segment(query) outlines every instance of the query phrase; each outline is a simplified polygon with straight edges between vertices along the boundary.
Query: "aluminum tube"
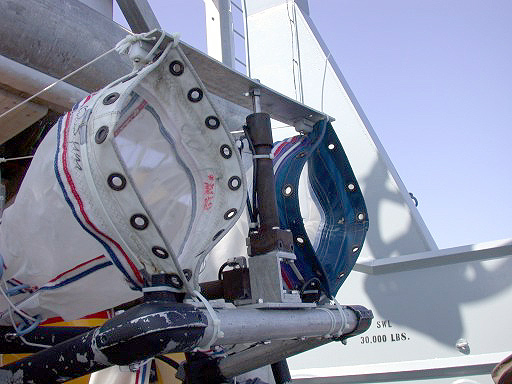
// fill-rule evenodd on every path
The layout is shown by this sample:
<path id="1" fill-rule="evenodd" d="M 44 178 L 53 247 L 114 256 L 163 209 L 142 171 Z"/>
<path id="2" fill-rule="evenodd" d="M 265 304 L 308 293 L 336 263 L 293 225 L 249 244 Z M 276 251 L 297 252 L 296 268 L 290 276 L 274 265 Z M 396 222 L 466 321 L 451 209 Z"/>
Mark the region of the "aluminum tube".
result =
<path id="1" fill-rule="evenodd" d="M 116 43 L 129 33 L 114 22 L 77 0 L 24 0 L 22 1 L 0 1 L 0 42 L 0 54 L 56 78 L 60 78 L 64 76 L 114 47 Z M 128 60 L 113 52 L 71 78 L 68 82 L 89 92 L 103 87 L 114 80 L 131 71 L 131 65 Z"/>
<path id="2" fill-rule="evenodd" d="M 314 308 L 302 309 L 240 309 L 217 310 L 216 314 L 220 321 L 220 336 L 211 345 L 225 345 L 297 338 L 302 337 L 313 337 L 338 334 L 342 328 L 344 334 L 350 333 L 357 327 L 358 321 L 356 314 L 349 308 L 343 308 L 344 318 L 337 309 Z M 214 323 L 209 312 L 203 308 L 203 312 L 208 318 L 208 326 L 202 341 L 207 343 L 214 335 Z"/>
<path id="3" fill-rule="evenodd" d="M 219 370 L 224 377 L 229 378 L 245 373 L 266 365 L 271 364 L 284 359 L 331 342 L 333 339 L 317 338 L 312 338 L 304 341 L 298 340 L 274 341 L 269 344 L 261 345 L 227 357 L 219 361 Z"/>
<path id="4" fill-rule="evenodd" d="M 58 80 L 57 79 L 43 73 L 0 55 L 0 83 L 4 84 L 11 88 L 21 91 L 29 95 L 33 95 Z M 76 103 L 87 96 L 87 92 L 65 82 L 60 82 L 37 98 L 42 101 L 51 108 L 59 112 L 63 112 L 69 110 Z"/>

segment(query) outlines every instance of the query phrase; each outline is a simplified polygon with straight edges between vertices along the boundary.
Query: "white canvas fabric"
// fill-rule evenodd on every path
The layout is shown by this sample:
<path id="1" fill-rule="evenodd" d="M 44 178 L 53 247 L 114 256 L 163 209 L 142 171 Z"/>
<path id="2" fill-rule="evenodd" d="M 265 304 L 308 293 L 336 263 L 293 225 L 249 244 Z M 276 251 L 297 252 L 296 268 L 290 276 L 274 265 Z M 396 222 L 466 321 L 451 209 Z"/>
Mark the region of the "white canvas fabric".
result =
<path id="1" fill-rule="evenodd" d="M 174 289 L 179 292 L 191 292 L 198 287 L 198 274 L 205 256 L 236 222 L 242 212 L 246 191 L 240 157 L 223 119 L 209 100 L 208 93 L 180 49 L 169 43 L 155 61 L 86 98 L 60 119 L 38 149 L 14 204 L 5 210 L 0 230 L 0 252 L 4 260 L 3 289 L 16 294 L 10 299 L 30 316 L 40 315 L 42 319 L 58 316 L 70 320 L 114 306 L 140 296 L 144 278 L 163 271 L 173 275 Z M 11 312 L 5 299 L 0 302 L 0 321 L 9 323 Z"/>

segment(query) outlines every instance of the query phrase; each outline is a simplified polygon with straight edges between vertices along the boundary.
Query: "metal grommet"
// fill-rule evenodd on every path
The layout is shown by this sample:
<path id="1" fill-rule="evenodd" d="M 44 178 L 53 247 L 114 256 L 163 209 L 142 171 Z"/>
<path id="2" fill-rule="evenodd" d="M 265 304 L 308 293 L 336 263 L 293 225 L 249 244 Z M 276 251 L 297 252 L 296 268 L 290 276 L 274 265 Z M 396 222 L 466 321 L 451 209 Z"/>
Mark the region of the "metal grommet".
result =
<path id="1" fill-rule="evenodd" d="M 358 252 L 360 248 L 358 246 L 354 246 L 352 249 L 353 254 L 354 253 Z"/>
<path id="2" fill-rule="evenodd" d="M 193 88 L 191 89 L 190 89 L 187 95 L 188 100 L 192 102 L 199 102 L 203 97 L 203 91 L 199 88 Z"/>
<path id="3" fill-rule="evenodd" d="M 360 221 L 362 221 L 366 218 L 365 217 L 364 213 L 360 213 L 357 215 L 357 219 Z"/>
<path id="4" fill-rule="evenodd" d="M 220 148 L 220 153 L 223 158 L 228 159 L 232 156 L 232 150 L 230 146 L 226 144 L 223 144 Z"/>
<path id="5" fill-rule="evenodd" d="M 329 150 L 334 150 L 335 148 L 335 144 L 333 143 L 329 143 L 327 147 L 328 147 Z"/>
<path id="6" fill-rule="evenodd" d="M 119 191 L 125 188 L 126 184 L 126 179 L 122 174 L 118 173 L 113 173 L 108 176 L 107 181 L 108 184 L 110 188 L 116 191 Z"/>
<path id="7" fill-rule="evenodd" d="M 190 281 L 192 277 L 192 271 L 189 269 L 184 269 L 183 272 L 188 282 L 189 281 Z"/>
<path id="8" fill-rule="evenodd" d="M 241 178 L 237 176 L 232 176 L 228 181 L 228 187 L 232 190 L 234 191 L 239 189 L 242 184 Z"/>
<path id="9" fill-rule="evenodd" d="M 356 187 L 354 183 L 349 183 L 348 185 L 347 183 L 347 188 L 350 192 L 354 192 L 356 189 Z"/>
<path id="10" fill-rule="evenodd" d="M 107 126 L 101 126 L 98 130 L 95 135 L 95 142 L 98 144 L 100 144 L 104 142 L 108 135 L 109 131 L 109 127 Z"/>
<path id="11" fill-rule="evenodd" d="M 208 116 L 205 120 L 205 125 L 210 129 L 217 129 L 220 125 L 220 121 L 217 117 L 212 115 L 213 116 Z"/>
<path id="12" fill-rule="evenodd" d="M 296 242 L 301 245 L 304 245 L 305 241 L 303 237 L 301 236 L 297 236 L 295 239 Z"/>
<path id="13" fill-rule="evenodd" d="M 132 227 L 138 230 L 142 230 L 146 229 L 149 224 L 149 220 L 148 219 L 145 215 L 141 214 L 134 214 L 130 219 L 130 223 Z"/>
<path id="14" fill-rule="evenodd" d="M 169 64 L 169 70 L 174 76 L 178 76 L 184 73 L 184 64 L 181 62 L 177 60 L 175 60 Z"/>
<path id="15" fill-rule="evenodd" d="M 282 190 L 282 194 L 286 197 L 288 197 L 292 195 L 293 193 L 293 186 L 291 184 L 287 184 L 283 186 Z"/>
<path id="16" fill-rule="evenodd" d="M 180 277 L 176 274 L 175 273 L 171 273 L 169 276 L 170 280 L 170 284 L 175 288 L 177 289 L 181 289 L 183 286 L 183 282 Z"/>
<path id="17" fill-rule="evenodd" d="M 117 92 L 113 92 L 108 95 L 103 99 L 103 103 L 104 105 L 108 105 L 112 104 L 119 98 L 120 94 Z"/>
<path id="18" fill-rule="evenodd" d="M 214 241 L 218 239 L 220 235 L 224 232 L 224 229 L 219 230 L 214 236 L 213 235 L 212 241 Z"/>
<path id="19" fill-rule="evenodd" d="M 169 257 L 169 253 L 164 248 L 157 246 L 153 246 L 152 249 L 152 253 L 157 257 L 162 259 L 166 259 Z"/>
<path id="20" fill-rule="evenodd" d="M 237 211 L 237 209 L 236 208 L 232 208 L 227 211 L 226 211 L 224 215 L 224 219 L 227 220 L 231 219 L 236 215 Z"/>

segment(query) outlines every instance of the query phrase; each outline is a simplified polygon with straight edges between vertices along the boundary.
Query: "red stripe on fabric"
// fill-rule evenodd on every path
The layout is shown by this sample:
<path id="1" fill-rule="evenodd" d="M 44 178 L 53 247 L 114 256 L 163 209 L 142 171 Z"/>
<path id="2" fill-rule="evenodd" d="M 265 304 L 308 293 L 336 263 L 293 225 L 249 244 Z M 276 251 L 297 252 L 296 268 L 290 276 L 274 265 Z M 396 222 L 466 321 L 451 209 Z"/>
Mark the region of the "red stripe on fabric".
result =
<path id="1" fill-rule="evenodd" d="M 136 371 L 135 384 L 139 384 L 139 381 L 140 369 L 139 369 Z"/>
<path id="2" fill-rule="evenodd" d="M 142 277 L 137 269 L 131 260 L 117 242 L 116 242 L 107 235 L 102 232 L 91 222 L 86 213 L 84 208 L 83 203 L 76 189 L 68 169 L 67 166 L 67 135 L 69 127 L 71 113 L 69 111 L 66 116 L 66 125 L 64 130 L 63 141 L 63 149 L 62 156 L 63 170 L 72 193 L 76 200 L 82 214 L 86 222 L 98 233 L 114 244 L 119 251 L 121 252 L 128 263 L 137 279 L 142 283 L 143 281 Z"/>
<path id="3" fill-rule="evenodd" d="M 288 143 L 286 142 L 282 142 L 282 143 L 278 145 L 278 146 L 274 152 L 274 157 L 277 157 L 282 150 Z"/>
<path id="4" fill-rule="evenodd" d="M 128 117 L 127 119 L 116 128 L 114 132 L 114 136 L 118 136 L 119 133 L 136 117 L 140 114 L 140 113 L 145 107 L 148 104 L 146 100 L 143 100 L 136 108 Z"/>
<path id="5" fill-rule="evenodd" d="M 64 272 L 61 273 L 51 280 L 48 282 L 50 283 L 54 282 L 60 278 L 64 275 L 73 271 L 81 267 L 97 260 L 105 258 L 106 260 L 106 256 L 102 255 L 95 258 L 77 265 L 73 268 Z"/>

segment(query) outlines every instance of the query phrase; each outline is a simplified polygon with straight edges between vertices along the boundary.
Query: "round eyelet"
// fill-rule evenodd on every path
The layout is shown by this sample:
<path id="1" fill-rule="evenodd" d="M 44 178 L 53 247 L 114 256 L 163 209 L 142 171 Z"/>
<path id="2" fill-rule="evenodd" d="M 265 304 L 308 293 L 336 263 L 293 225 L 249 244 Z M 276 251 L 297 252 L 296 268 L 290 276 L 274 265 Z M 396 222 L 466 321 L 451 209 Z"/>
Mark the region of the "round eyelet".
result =
<path id="1" fill-rule="evenodd" d="M 230 146 L 226 144 L 223 144 L 220 148 L 220 153 L 223 158 L 228 159 L 232 156 L 232 150 Z"/>
<path id="2" fill-rule="evenodd" d="M 190 89 L 187 95 L 188 100 L 192 102 L 199 102 L 203 97 L 203 91 L 199 88 L 193 88 L 191 89 Z"/>
<path id="3" fill-rule="evenodd" d="M 116 191 L 119 191 L 125 188 L 126 184 L 126 179 L 122 174 L 118 173 L 112 173 L 112 174 L 108 176 L 107 182 L 110 188 Z"/>
<path id="4" fill-rule="evenodd" d="M 237 176 L 232 176 L 228 181 L 228 187 L 232 190 L 234 191 L 239 189 L 242 184 L 241 178 Z"/>
<path id="5" fill-rule="evenodd" d="M 327 147 L 328 147 L 329 150 L 334 150 L 335 148 L 335 144 L 331 143 L 329 143 Z"/>
<path id="6" fill-rule="evenodd" d="M 291 184 L 287 184 L 283 186 L 282 190 L 282 194 L 286 197 L 288 197 L 292 195 L 293 193 L 293 186 Z"/>
<path id="7" fill-rule="evenodd" d="M 236 208 L 232 208 L 225 212 L 224 217 L 225 220 L 229 220 L 235 217 L 236 213 L 237 213 L 237 209 Z"/>
<path id="8" fill-rule="evenodd" d="M 170 283 L 173 287 L 177 289 L 181 289 L 183 286 L 183 282 L 179 276 L 177 274 L 171 273 L 169 277 L 170 277 Z"/>
<path id="9" fill-rule="evenodd" d="M 109 127 L 107 126 L 101 126 L 98 130 L 95 135 L 95 141 L 98 145 L 99 144 L 103 143 L 106 139 L 108 135 L 109 131 Z"/>
<path id="10" fill-rule="evenodd" d="M 176 76 L 180 76 L 184 71 L 184 64 L 181 62 L 177 60 L 175 60 L 169 64 L 169 70 L 172 75 Z"/>
<path id="11" fill-rule="evenodd" d="M 103 103 L 104 105 L 108 105 L 112 104 L 119 98 L 120 94 L 116 92 L 113 92 L 108 95 L 103 99 Z"/>
<path id="12" fill-rule="evenodd" d="M 217 129 L 220 125 L 220 120 L 215 116 L 208 116 L 205 120 L 205 125 L 210 129 Z"/>
<path id="13" fill-rule="evenodd" d="M 190 281 L 192 277 L 192 271 L 189 269 L 184 269 L 183 272 L 187 281 Z"/>
<path id="14" fill-rule="evenodd" d="M 157 257 L 162 259 L 166 259 L 169 257 L 169 253 L 163 248 L 158 246 L 154 246 L 153 248 L 152 246 L 152 253 Z"/>
<path id="15" fill-rule="evenodd" d="M 219 237 L 224 231 L 224 229 L 219 230 L 214 236 L 213 235 L 212 241 L 216 241 Z"/>
<path id="16" fill-rule="evenodd" d="M 295 240 L 298 244 L 303 245 L 305 242 L 304 238 L 300 236 L 297 236 L 295 239 Z"/>
<path id="17" fill-rule="evenodd" d="M 351 183 L 350 182 L 347 186 L 347 188 L 350 192 L 354 192 L 356 189 L 356 188 L 355 184 Z"/>
<path id="18" fill-rule="evenodd" d="M 138 230 L 143 230 L 147 228 L 149 224 L 149 220 L 148 219 L 145 215 L 141 214 L 134 214 L 130 219 L 130 223 L 132 227 Z"/>

